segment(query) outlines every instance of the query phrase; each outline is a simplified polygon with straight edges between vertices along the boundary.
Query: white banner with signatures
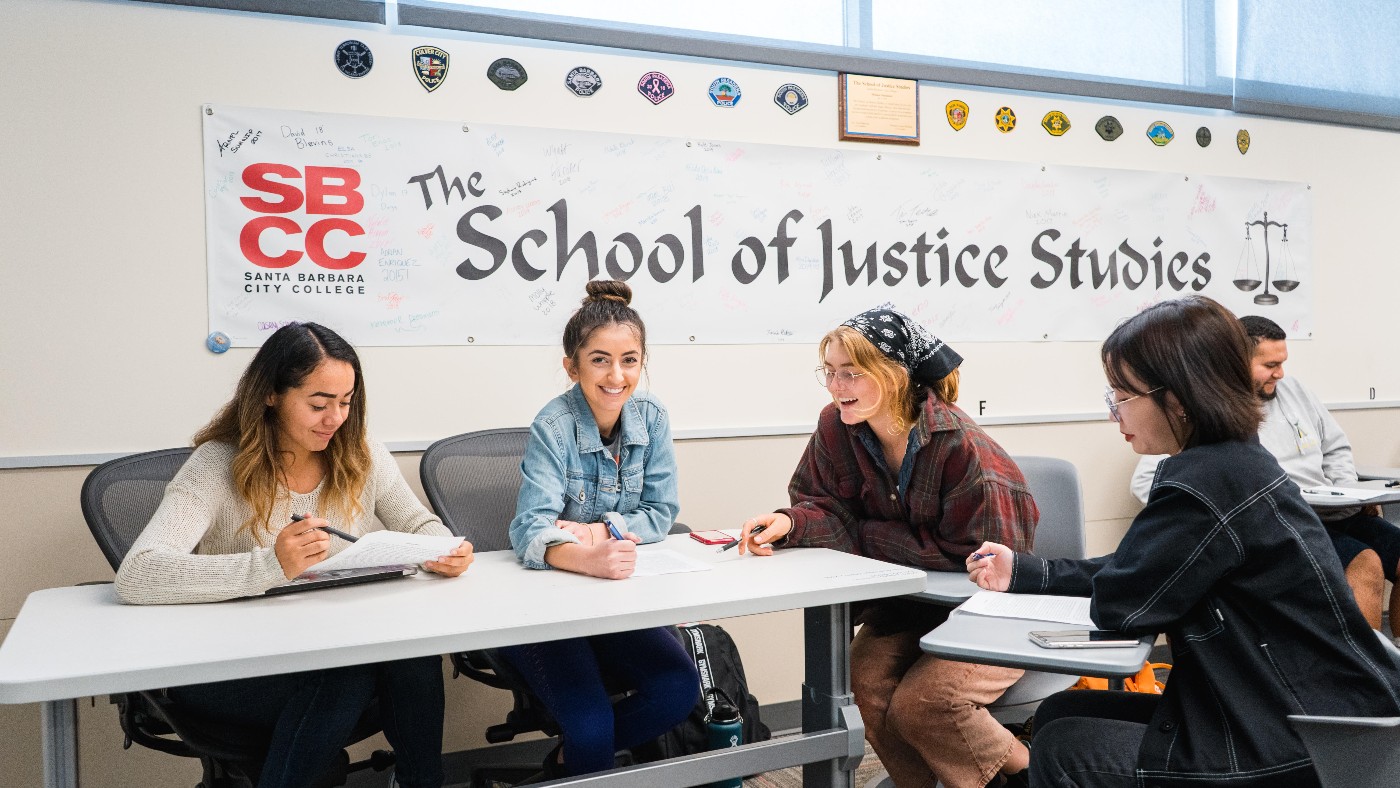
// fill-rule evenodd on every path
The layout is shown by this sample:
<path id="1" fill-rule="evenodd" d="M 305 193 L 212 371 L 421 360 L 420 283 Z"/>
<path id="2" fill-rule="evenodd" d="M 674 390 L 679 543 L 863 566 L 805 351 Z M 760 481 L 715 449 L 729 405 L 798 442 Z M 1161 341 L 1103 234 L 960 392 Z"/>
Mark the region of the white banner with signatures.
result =
<path id="1" fill-rule="evenodd" d="M 841 320 L 875 305 L 892 302 L 950 341 L 1097 340 L 1148 303 L 1194 293 L 1212 296 L 1240 314 L 1263 314 L 1301 337 L 1312 331 L 1311 199 L 1299 183 L 923 156 L 854 146 L 832 149 L 218 106 L 204 115 L 210 330 L 225 332 L 236 346 L 256 346 L 272 330 L 292 319 L 321 321 L 360 345 L 555 344 L 589 277 L 628 280 L 653 343 L 810 343 Z"/>

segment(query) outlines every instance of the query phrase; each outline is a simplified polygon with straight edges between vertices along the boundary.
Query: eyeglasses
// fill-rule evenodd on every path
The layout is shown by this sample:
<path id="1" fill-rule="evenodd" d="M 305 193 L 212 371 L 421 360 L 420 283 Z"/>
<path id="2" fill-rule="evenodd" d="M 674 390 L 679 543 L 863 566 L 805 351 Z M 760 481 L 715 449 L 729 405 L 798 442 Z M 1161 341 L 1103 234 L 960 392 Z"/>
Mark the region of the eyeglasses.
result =
<path id="1" fill-rule="evenodd" d="M 1112 420 L 1116 422 L 1121 422 L 1121 417 L 1119 411 L 1120 405 L 1161 390 L 1165 387 L 1160 386 L 1147 392 L 1120 400 L 1116 398 L 1114 390 L 1111 386 L 1106 386 L 1104 394 L 1106 403 Z"/>
<path id="2" fill-rule="evenodd" d="M 846 370 L 830 370 L 823 366 L 815 368 L 815 374 L 818 384 L 825 388 L 830 386 L 833 380 L 843 386 L 849 386 L 855 379 L 869 374 L 862 372 L 853 372 Z"/>

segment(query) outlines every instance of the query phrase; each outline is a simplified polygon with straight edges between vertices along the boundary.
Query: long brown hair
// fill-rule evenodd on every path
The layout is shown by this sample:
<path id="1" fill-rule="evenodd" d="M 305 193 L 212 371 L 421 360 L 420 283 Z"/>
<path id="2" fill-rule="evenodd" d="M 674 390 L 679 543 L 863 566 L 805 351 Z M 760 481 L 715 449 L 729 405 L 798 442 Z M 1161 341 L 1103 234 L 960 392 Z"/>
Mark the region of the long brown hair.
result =
<path id="1" fill-rule="evenodd" d="M 891 417 L 896 434 L 907 430 L 917 421 L 920 410 L 930 391 L 944 403 L 955 404 L 959 393 L 960 373 L 956 368 L 932 387 L 913 382 L 907 369 L 881 352 L 855 328 L 842 325 L 827 333 L 819 342 L 819 357 L 824 360 L 827 348 L 834 342 L 842 346 L 858 370 L 870 376 L 880 393 L 880 399 L 869 415 L 883 411 Z"/>
<path id="2" fill-rule="evenodd" d="M 366 434 L 366 402 L 360 361 L 353 347 L 332 330 L 315 323 L 292 323 L 277 330 L 263 344 L 239 379 L 233 398 L 192 438 L 196 447 L 213 440 L 237 447 L 231 470 L 235 489 L 254 512 L 239 528 L 251 530 L 254 540 L 262 545 L 261 533 L 272 533 L 271 514 L 279 498 L 288 495 L 281 470 L 282 461 L 276 408 L 268 404 L 270 397 L 299 387 L 324 360 L 331 359 L 347 363 L 354 369 L 355 385 L 347 419 L 334 434 L 326 450 L 327 472 L 322 500 L 329 509 L 350 521 L 362 514 L 360 499 L 369 478 L 371 459 Z"/>

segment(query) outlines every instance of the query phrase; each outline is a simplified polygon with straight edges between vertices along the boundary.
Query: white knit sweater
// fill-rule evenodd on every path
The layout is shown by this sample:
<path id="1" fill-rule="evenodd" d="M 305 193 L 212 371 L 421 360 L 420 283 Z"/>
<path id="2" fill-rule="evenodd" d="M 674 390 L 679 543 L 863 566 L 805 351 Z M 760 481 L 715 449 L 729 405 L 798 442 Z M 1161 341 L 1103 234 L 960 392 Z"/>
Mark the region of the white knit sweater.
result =
<path id="1" fill-rule="evenodd" d="M 260 531 L 261 547 L 254 539 L 251 529 L 238 530 L 253 512 L 233 486 L 230 470 L 236 449 L 226 443 L 210 442 L 198 447 L 166 489 L 161 505 L 124 559 L 116 575 L 115 588 L 120 601 L 133 604 L 163 604 L 208 602 L 259 594 L 272 586 L 288 582 L 272 548 L 277 534 L 293 513 L 312 513 L 327 518 L 332 525 L 354 535 L 381 529 L 431 535 L 451 535 L 447 528 L 416 498 L 386 447 L 371 440 L 372 468 L 360 502 L 363 513 L 350 523 L 319 506 L 324 481 L 308 494 L 283 491 L 272 511 L 273 532 Z M 343 540 L 332 538 L 330 552 L 334 554 L 347 546 Z"/>

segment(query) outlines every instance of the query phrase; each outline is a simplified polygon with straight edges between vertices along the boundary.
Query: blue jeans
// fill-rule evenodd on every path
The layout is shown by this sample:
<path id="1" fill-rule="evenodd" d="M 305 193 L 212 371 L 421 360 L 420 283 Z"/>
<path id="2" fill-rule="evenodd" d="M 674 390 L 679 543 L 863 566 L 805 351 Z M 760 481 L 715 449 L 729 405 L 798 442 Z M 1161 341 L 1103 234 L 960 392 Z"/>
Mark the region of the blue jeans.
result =
<path id="1" fill-rule="evenodd" d="M 560 727 L 564 768 L 571 776 L 613 768 L 615 752 L 651 741 L 684 720 L 699 700 L 699 678 L 692 658 L 668 628 L 658 628 L 502 648 L 499 653 L 517 670 Z M 614 706 L 608 688 L 634 691 Z"/>
<path id="2" fill-rule="evenodd" d="M 420 658 L 171 688 L 166 692 L 177 708 L 211 720 L 262 731 L 271 738 L 258 783 L 259 788 L 298 788 L 312 783 L 332 765 L 339 752 L 347 746 L 358 721 L 377 696 L 383 730 L 396 755 L 396 776 L 404 788 L 437 788 L 443 784 L 441 757 L 444 703 L 440 656 Z"/>

